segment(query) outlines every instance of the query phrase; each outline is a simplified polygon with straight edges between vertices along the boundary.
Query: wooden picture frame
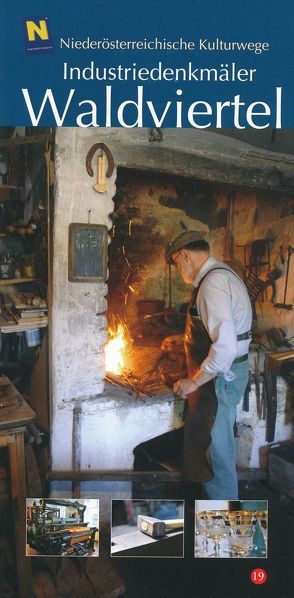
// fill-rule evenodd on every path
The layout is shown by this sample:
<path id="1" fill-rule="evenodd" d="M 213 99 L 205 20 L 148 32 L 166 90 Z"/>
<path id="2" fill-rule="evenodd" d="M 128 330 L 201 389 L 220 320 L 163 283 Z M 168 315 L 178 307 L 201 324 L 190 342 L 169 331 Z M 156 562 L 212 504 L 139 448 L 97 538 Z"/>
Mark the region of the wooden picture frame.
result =
<path id="1" fill-rule="evenodd" d="M 108 239 L 108 230 L 105 225 L 77 223 L 71 223 L 69 226 L 69 249 L 68 272 L 68 278 L 70 282 L 105 282 L 107 278 Z"/>

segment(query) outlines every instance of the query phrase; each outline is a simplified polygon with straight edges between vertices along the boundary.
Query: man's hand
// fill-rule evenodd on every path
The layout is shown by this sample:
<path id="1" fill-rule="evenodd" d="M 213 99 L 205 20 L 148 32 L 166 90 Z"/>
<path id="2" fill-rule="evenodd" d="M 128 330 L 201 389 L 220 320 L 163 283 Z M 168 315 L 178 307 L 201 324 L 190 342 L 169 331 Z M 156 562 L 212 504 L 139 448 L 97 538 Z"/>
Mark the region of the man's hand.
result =
<path id="1" fill-rule="evenodd" d="M 173 387 L 173 390 L 176 395 L 180 397 L 185 398 L 190 394 L 197 390 L 198 386 L 197 382 L 187 378 L 183 379 L 181 379 L 176 382 Z"/>

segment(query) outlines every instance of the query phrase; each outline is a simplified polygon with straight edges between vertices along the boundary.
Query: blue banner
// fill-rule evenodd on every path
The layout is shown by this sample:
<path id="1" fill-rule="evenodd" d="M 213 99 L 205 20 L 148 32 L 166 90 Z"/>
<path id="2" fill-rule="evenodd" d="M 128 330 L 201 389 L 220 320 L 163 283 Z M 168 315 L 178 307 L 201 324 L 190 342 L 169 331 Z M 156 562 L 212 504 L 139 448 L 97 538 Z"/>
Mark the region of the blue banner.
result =
<path id="1" fill-rule="evenodd" d="M 144 126 L 210 128 L 293 128 L 293 88 L 292 43 L 293 3 L 288 0 L 270 2 L 249 0 L 245 3 L 224 0 L 221 4 L 215 0 L 146 2 L 119 0 L 109 3 L 104 0 L 90 0 L 86 3 L 33 0 L 16 0 L 5 7 L 1 20 L 0 46 L 2 91 L 0 99 L 0 121 L 2 125 L 20 124 L 24 125 L 140 127 Z"/>

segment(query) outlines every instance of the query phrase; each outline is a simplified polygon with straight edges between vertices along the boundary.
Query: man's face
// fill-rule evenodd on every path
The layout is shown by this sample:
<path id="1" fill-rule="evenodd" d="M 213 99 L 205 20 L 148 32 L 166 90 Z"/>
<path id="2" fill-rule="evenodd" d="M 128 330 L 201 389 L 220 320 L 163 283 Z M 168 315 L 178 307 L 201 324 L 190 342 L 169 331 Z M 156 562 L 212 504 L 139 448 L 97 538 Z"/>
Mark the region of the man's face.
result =
<path id="1" fill-rule="evenodd" d="M 195 267 L 195 260 L 196 259 L 192 260 L 192 256 L 190 251 L 184 249 L 180 249 L 172 255 L 172 258 L 174 263 L 178 269 L 185 283 L 189 284 L 193 284 L 194 281 L 197 274 L 197 270 Z"/>

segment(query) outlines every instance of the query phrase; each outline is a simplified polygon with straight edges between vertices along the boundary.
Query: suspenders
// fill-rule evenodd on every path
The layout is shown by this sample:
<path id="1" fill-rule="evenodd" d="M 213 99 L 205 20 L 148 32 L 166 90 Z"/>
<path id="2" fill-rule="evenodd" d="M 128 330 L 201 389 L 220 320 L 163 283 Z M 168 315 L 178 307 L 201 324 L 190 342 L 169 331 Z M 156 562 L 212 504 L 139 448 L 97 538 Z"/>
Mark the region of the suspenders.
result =
<path id="1" fill-rule="evenodd" d="M 228 268 L 219 266 L 221 267 L 216 267 L 211 269 L 203 276 L 199 282 L 198 286 L 194 290 L 192 296 L 191 304 L 189 309 L 189 313 L 192 317 L 196 317 L 200 318 L 197 308 L 197 299 L 200 288 L 206 277 L 212 272 L 218 270 L 224 270 L 233 274 L 238 280 L 242 282 L 239 276 L 232 270 Z M 237 341 L 252 339 L 252 334 L 251 330 L 242 333 L 237 335 Z"/>

